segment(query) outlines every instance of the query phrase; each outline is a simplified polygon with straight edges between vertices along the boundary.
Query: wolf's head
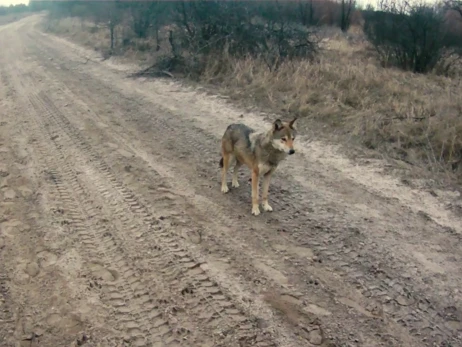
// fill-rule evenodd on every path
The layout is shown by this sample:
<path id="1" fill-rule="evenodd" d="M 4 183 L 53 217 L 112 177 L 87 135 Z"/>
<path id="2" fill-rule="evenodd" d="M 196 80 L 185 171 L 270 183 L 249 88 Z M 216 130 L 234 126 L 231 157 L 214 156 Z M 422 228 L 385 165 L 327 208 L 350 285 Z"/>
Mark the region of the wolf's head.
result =
<path id="1" fill-rule="evenodd" d="M 297 118 L 295 118 L 289 122 L 283 122 L 279 119 L 273 122 L 272 131 L 272 144 L 274 148 L 278 150 L 286 153 L 290 155 L 295 153 L 294 147 L 294 143 L 297 133 L 295 125 Z"/>

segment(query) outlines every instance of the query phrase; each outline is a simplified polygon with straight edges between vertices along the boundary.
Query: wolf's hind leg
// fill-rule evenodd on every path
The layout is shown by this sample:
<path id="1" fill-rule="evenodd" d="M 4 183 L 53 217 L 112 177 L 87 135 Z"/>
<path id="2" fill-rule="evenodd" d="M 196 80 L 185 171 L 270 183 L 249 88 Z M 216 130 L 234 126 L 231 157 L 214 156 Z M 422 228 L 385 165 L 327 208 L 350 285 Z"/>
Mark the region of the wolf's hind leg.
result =
<path id="1" fill-rule="evenodd" d="M 242 163 L 238 160 L 236 158 L 236 161 L 233 172 L 232 181 L 232 187 L 236 188 L 240 186 L 238 180 L 238 173 L 239 169 L 242 165 Z"/>

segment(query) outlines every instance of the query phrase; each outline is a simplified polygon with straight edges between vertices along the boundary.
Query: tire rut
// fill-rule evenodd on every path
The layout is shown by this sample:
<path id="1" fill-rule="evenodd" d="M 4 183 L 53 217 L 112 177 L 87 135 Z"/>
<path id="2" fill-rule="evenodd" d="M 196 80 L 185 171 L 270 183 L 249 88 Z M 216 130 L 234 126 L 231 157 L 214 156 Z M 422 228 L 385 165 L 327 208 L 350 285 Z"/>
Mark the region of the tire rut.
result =
<path id="1" fill-rule="evenodd" d="M 175 309 L 176 313 L 181 311 L 185 313 L 174 316 L 177 321 L 187 321 L 189 316 L 197 318 L 205 336 L 213 336 L 213 342 L 230 343 L 230 337 L 238 339 L 243 345 L 272 346 L 271 338 L 255 330 L 254 325 L 200 266 L 176 240 L 166 221 L 160 223 L 148 210 L 145 203 L 140 202 L 138 198 L 118 181 L 107 164 L 102 160 L 59 112 L 46 95 L 30 93 L 28 97 L 31 108 L 29 114 L 41 115 L 45 121 L 36 120 L 36 126 L 44 137 L 50 137 L 53 147 L 39 147 L 48 168 L 48 173 L 55 186 L 60 199 L 65 205 L 65 209 L 70 211 L 70 220 L 90 259 L 103 259 L 95 267 L 102 266 L 106 277 L 114 279 L 103 285 L 106 289 L 104 296 L 116 312 L 118 326 L 124 329 L 130 341 L 139 346 L 149 345 L 154 342 L 180 345 L 185 337 L 192 333 L 193 322 L 184 325 L 188 328 L 169 326 L 168 320 L 163 318 L 168 303 L 156 303 L 156 296 L 151 294 L 161 291 L 190 296 L 183 301 L 184 307 Z M 127 237 L 122 237 L 123 229 L 111 233 L 112 228 L 117 229 L 115 223 L 108 225 L 87 222 L 97 219 L 101 212 L 90 195 L 88 187 L 84 187 L 67 159 L 66 147 L 70 143 L 61 139 L 63 129 L 68 139 L 78 148 L 80 153 L 85 153 L 95 170 L 99 172 L 102 179 L 95 179 L 94 185 L 97 189 L 99 196 L 107 203 L 108 217 L 118 220 L 127 231 L 131 231 L 136 239 L 136 248 Z M 148 277 L 146 272 L 140 273 L 144 268 L 133 268 L 125 259 L 138 253 L 140 257 L 146 256 L 156 250 L 157 255 L 149 257 L 149 273 L 162 273 L 163 281 Z M 153 291 L 147 289 L 155 282 L 161 287 Z M 220 337 L 213 334 L 217 327 L 223 332 Z M 204 345 L 212 344 L 212 340 L 199 342 Z M 162 287 L 161 282 L 168 283 L 168 288 Z M 118 271 L 109 269 L 115 264 Z M 147 247 L 148 242 L 156 246 Z M 158 330 L 157 335 L 150 332 Z M 76 161 L 82 160 L 76 155 Z"/>

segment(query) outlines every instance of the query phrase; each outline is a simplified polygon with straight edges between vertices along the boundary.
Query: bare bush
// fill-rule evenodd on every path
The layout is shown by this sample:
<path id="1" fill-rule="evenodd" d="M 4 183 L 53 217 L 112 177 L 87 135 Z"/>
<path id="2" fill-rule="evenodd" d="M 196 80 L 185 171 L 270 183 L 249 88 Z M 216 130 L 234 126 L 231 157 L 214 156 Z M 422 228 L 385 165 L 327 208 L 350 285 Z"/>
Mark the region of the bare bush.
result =
<path id="1" fill-rule="evenodd" d="M 438 5 L 418 4 L 412 4 L 404 1 L 400 3 L 382 3 L 381 11 L 368 11 L 363 14 L 365 21 L 364 30 L 367 37 L 377 51 L 383 66 L 396 66 L 405 70 L 410 70 L 417 73 L 426 73 L 431 71 L 444 59 L 447 65 L 451 60 L 451 56 L 459 56 L 462 43 L 460 33 L 451 33 L 446 24 L 446 13 L 443 7 Z"/>
<path id="2" fill-rule="evenodd" d="M 219 56 L 224 54 L 231 57 L 258 57 L 264 60 L 270 70 L 277 69 L 283 61 L 298 58 L 312 58 L 316 51 L 317 46 L 310 29 L 295 20 L 297 16 L 289 7 L 276 1 L 260 2 L 256 4 L 233 1 L 214 1 L 177 2 L 173 12 L 173 20 L 176 28 L 170 32 L 172 55 L 176 60 L 180 55 L 183 61 L 188 63 L 190 69 L 200 74 L 204 68 L 208 59 Z"/>

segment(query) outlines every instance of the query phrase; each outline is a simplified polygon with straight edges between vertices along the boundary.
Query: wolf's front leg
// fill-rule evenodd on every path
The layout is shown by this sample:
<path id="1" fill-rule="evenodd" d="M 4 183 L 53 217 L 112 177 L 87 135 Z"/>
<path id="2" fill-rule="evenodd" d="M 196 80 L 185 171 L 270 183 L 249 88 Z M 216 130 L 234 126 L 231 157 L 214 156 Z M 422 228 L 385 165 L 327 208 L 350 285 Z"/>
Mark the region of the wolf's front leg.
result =
<path id="1" fill-rule="evenodd" d="M 272 173 L 272 171 L 271 171 L 266 174 L 265 174 L 263 178 L 262 189 L 262 206 L 264 210 L 268 212 L 273 211 L 272 207 L 270 206 L 268 202 L 268 198 L 269 186 Z"/>
<path id="2" fill-rule="evenodd" d="M 259 203 L 259 170 L 257 169 L 253 169 L 252 172 L 252 215 L 258 216 L 260 214 Z"/>

